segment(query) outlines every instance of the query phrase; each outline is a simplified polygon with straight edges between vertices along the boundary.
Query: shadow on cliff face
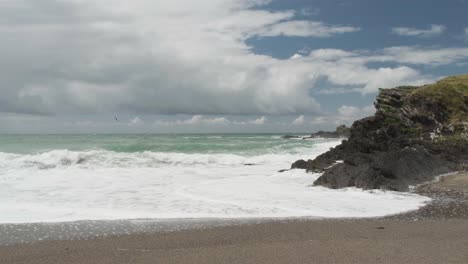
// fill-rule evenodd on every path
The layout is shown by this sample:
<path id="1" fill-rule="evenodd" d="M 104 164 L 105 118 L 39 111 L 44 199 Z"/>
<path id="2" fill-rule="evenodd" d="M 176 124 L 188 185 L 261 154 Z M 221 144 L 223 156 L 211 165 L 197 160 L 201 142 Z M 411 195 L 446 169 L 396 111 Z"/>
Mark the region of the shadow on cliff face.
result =
<path id="1" fill-rule="evenodd" d="M 299 168 L 314 172 L 323 172 L 322 176 L 317 179 L 314 184 L 334 188 L 340 188 L 353 186 L 368 189 L 384 189 L 406 191 L 409 186 L 431 180 L 438 175 L 450 172 L 467 169 L 468 157 L 468 74 L 444 79 L 434 84 L 420 87 L 407 86 L 390 89 L 382 89 L 376 99 L 375 106 L 377 111 L 374 116 L 355 121 L 351 128 L 349 139 L 345 140 L 338 146 L 312 160 L 305 161 L 301 160 L 294 163 L 290 168 Z"/>

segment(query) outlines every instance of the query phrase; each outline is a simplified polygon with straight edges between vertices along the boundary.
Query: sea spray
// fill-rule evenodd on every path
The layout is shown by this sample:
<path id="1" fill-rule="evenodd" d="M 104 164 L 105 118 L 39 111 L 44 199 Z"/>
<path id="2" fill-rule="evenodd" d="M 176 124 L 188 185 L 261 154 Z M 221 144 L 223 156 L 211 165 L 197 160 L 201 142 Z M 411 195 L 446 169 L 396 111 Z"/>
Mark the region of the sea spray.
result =
<path id="1" fill-rule="evenodd" d="M 138 219 L 146 218 L 163 219 L 188 218 L 243 218 L 288 217 L 369 217 L 393 214 L 418 208 L 427 202 L 428 198 L 406 193 L 375 191 L 371 192 L 353 188 L 334 190 L 321 187 L 311 187 L 312 182 L 320 175 L 307 173 L 302 170 L 292 170 L 281 173 L 277 170 L 289 168 L 291 161 L 301 158 L 312 158 L 339 144 L 338 140 L 319 139 L 298 141 L 286 140 L 270 135 L 192 136 L 174 137 L 155 136 L 145 140 L 153 151 L 141 146 L 138 151 L 116 151 L 119 145 L 130 145 L 138 141 L 144 143 L 138 136 L 106 138 L 101 138 L 105 143 L 93 138 L 80 146 L 75 138 L 69 138 L 71 149 L 50 149 L 58 146 L 66 146 L 66 135 L 57 143 L 47 137 L 44 141 L 50 141 L 49 147 L 41 151 L 47 144 L 40 142 L 31 145 L 28 153 L 0 152 L 0 223 L 54 222 L 85 220 Z M 156 145 L 160 143 L 169 150 L 169 144 L 174 144 L 173 150 L 180 150 L 183 143 L 192 142 L 189 152 L 165 151 Z"/>

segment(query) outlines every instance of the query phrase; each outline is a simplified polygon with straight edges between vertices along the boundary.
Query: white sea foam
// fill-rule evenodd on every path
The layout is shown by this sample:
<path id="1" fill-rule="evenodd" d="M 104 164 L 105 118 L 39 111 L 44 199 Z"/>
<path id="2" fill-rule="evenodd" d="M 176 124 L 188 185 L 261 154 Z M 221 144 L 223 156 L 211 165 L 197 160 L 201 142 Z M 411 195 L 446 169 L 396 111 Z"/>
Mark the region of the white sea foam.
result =
<path id="1" fill-rule="evenodd" d="M 154 218 L 164 219 L 175 218 L 233 218 L 256 217 L 369 217 L 386 215 L 417 209 L 430 199 L 412 194 L 377 191 L 364 191 L 354 188 L 338 190 L 310 186 L 319 175 L 306 173 L 301 170 L 293 170 L 282 173 L 276 171 L 289 167 L 292 162 L 299 158 L 312 158 L 339 143 L 339 141 L 318 143 L 311 148 L 294 150 L 296 154 L 276 152 L 259 155 L 210 154 L 160 153 L 153 152 L 123 153 L 100 150 L 78 151 L 56 150 L 34 155 L 0 153 L 0 223 L 48 222 L 86 220 Z M 248 163 L 254 166 L 244 166 Z"/>

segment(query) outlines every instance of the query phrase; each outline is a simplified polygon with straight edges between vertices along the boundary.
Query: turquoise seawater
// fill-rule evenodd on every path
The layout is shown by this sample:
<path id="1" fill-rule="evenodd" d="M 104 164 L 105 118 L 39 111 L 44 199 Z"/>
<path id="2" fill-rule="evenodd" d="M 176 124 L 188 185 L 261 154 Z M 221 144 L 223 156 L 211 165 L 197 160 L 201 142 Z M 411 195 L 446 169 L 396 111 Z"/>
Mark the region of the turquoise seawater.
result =
<path id="1" fill-rule="evenodd" d="M 296 153 L 298 148 L 303 148 L 311 147 L 315 141 L 307 140 L 282 139 L 280 134 L 165 134 L 152 134 L 148 135 L 136 134 L 131 135 L 0 135 L 0 152 L 22 154 L 33 154 L 56 150 L 69 150 L 74 151 L 97 150 L 106 150 L 116 152 L 131 153 L 149 151 L 154 152 L 183 153 L 192 154 L 196 153 L 203 154 L 226 154 L 253 155 L 277 153 Z"/>

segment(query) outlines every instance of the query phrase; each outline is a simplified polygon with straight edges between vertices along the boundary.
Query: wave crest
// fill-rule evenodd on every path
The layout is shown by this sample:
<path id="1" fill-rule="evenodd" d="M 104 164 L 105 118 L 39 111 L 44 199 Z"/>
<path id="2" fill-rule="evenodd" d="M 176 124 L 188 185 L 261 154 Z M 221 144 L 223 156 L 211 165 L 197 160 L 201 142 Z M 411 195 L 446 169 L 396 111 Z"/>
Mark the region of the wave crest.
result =
<path id="1" fill-rule="evenodd" d="M 318 143 L 311 148 L 298 147 L 287 152 L 278 149 L 272 148 L 269 153 L 246 154 L 194 153 L 154 152 L 150 151 L 136 152 L 131 153 L 125 152 L 118 152 L 100 149 L 96 150 L 75 151 L 67 150 L 53 150 L 41 153 L 24 155 L 0 152 L 0 169 L 18 169 L 31 168 L 44 169 L 65 168 L 75 166 L 79 166 L 83 168 L 122 168 L 176 166 L 233 166 L 254 165 L 283 164 L 287 166 L 299 158 L 311 158 L 327 150 L 337 144 L 336 142 Z"/>

